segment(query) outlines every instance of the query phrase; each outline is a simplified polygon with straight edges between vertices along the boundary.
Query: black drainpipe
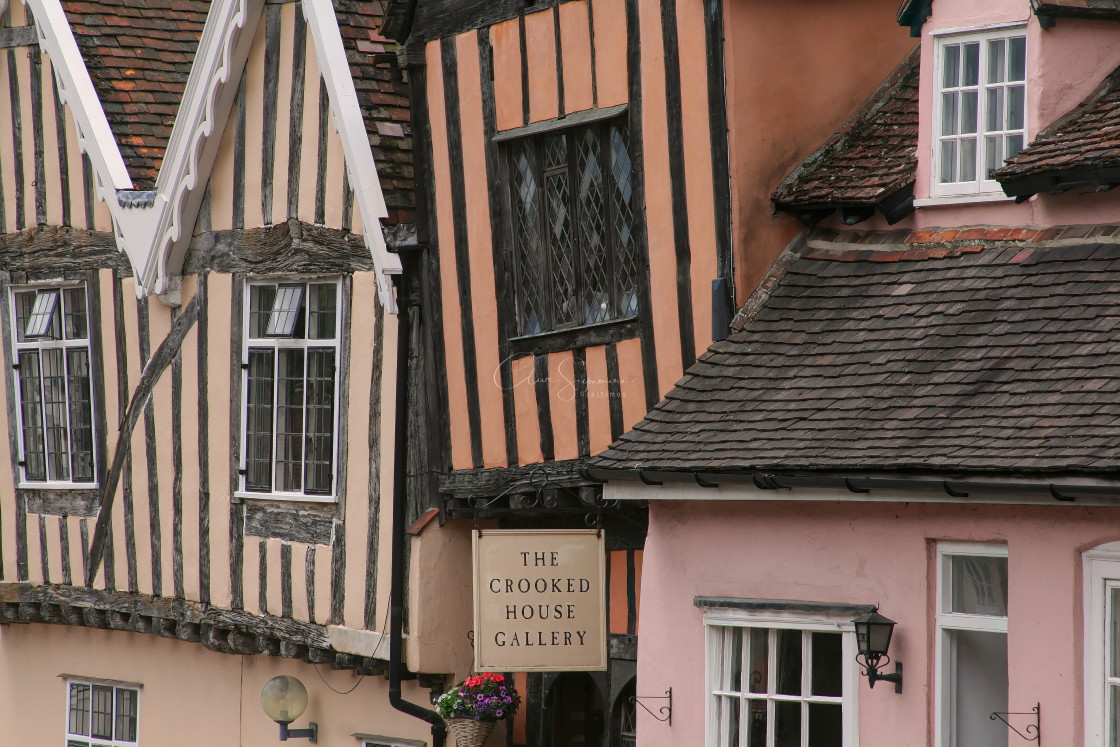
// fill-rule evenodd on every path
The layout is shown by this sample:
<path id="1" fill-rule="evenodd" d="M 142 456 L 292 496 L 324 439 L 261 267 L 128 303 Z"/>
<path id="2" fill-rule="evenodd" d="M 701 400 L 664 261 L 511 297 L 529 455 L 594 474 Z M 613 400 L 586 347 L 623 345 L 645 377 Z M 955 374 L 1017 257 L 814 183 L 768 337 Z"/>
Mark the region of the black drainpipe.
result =
<path id="1" fill-rule="evenodd" d="M 393 503 L 392 524 L 390 614 L 389 701 L 394 709 L 431 723 L 432 747 L 444 747 L 447 733 L 445 724 L 439 713 L 402 699 L 404 601 L 406 592 L 405 566 L 407 506 L 407 492 L 408 382 L 410 347 L 412 302 L 410 290 L 411 269 L 414 264 L 413 253 L 421 250 L 410 248 L 398 252 L 402 262 L 402 273 L 396 278 L 398 314 L 395 414 Z"/>

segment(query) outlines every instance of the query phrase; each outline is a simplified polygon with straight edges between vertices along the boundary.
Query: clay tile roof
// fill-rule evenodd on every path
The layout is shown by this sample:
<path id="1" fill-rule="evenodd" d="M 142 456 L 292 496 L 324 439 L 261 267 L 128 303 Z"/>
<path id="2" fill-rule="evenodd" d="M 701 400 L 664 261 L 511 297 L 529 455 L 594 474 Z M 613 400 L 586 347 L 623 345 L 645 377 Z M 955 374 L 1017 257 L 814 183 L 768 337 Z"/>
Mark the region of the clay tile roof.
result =
<path id="1" fill-rule="evenodd" d="M 1027 195 L 1080 183 L 1117 183 L 1120 173 L 1108 173 L 1120 169 L 1120 67 L 1109 75 L 1093 95 L 1076 109 L 1046 128 L 1022 151 L 994 173 L 1009 195 Z"/>
<path id="2" fill-rule="evenodd" d="M 783 209 L 859 206 L 874 207 L 905 190 L 912 190 L 916 160 L 918 121 L 918 92 L 919 54 L 916 48 L 889 77 L 866 104 L 831 138 L 792 172 L 772 195 L 772 200 Z"/>
<path id="3" fill-rule="evenodd" d="M 395 57 L 396 43 L 380 34 L 386 0 L 335 0 L 334 4 L 355 85 L 389 212 L 388 224 L 414 223 L 414 180 L 408 87 L 403 81 Z"/>
<path id="4" fill-rule="evenodd" d="M 597 468 L 749 473 L 758 470 L 840 471 L 845 470 L 1016 473 L 1068 471 L 1101 474 L 1120 468 L 1120 253 L 1114 227 L 1070 229 L 1070 235 L 1094 235 L 1077 244 L 1038 241 L 1038 229 L 1027 229 L 1034 244 L 1011 240 L 1017 229 L 1001 229 L 999 241 L 959 240 L 987 233 L 983 228 L 957 232 L 944 243 L 882 247 L 874 238 L 859 252 L 847 240 L 834 251 L 811 240 L 804 255 L 794 256 L 765 299 L 727 340 L 715 343 L 649 415 L 592 462 Z"/>
<path id="5" fill-rule="evenodd" d="M 209 0 L 61 0 L 136 189 L 153 190 L 210 5 Z"/>

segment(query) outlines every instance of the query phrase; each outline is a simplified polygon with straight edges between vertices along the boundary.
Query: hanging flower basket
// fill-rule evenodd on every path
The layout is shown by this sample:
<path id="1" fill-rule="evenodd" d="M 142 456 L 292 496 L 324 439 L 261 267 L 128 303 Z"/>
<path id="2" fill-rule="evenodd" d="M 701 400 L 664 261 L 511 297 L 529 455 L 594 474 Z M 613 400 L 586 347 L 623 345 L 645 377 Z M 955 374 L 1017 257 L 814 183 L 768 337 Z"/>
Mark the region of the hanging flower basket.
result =
<path id="1" fill-rule="evenodd" d="M 467 718 L 453 718 L 445 720 L 449 730 L 454 737 L 456 747 L 483 747 L 498 722 L 494 720 L 475 720 Z"/>
<path id="2" fill-rule="evenodd" d="M 512 718 L 520 704 L 521 700 L 515 688 L 502 675 L 488 672 L 480 675 L 469 677 L 449 689 L 437 701 L 437 708 L 456 740 L 456 747 L 482 747 L 499 720 Z"/>

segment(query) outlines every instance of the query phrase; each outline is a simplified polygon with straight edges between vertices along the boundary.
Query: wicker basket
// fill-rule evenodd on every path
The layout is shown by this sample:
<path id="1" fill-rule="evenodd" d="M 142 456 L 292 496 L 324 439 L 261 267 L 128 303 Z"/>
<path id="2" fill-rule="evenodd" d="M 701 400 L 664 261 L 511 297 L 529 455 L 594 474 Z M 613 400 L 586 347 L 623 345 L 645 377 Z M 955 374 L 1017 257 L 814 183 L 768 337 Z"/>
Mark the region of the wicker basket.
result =
<path id="1" fill-rule="evenodd" d="M 497 722 L 492 720 L 485 720 L 477 721 L 472 719 L 458 718 L 446 719 L 448 728 L 455 738 L 456 747 L 482 747 L 495 727 Z"/>

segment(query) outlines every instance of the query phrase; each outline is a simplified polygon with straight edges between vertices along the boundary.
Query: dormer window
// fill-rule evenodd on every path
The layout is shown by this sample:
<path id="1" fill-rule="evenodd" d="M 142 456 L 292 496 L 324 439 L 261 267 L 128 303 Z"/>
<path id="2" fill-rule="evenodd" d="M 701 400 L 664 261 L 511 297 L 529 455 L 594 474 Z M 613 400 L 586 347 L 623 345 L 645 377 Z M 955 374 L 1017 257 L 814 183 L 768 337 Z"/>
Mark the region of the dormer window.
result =
<path id="1" fill-rule="evenodd" d="M 988 31 L 940 36 L 936 41 L 936 98 L 934 103 L 933 196 L 1003 195 L 1002 190 L 990 174 L 1024 147 L 1026 140 L 1026 39 L 1022 26 Z"/>

